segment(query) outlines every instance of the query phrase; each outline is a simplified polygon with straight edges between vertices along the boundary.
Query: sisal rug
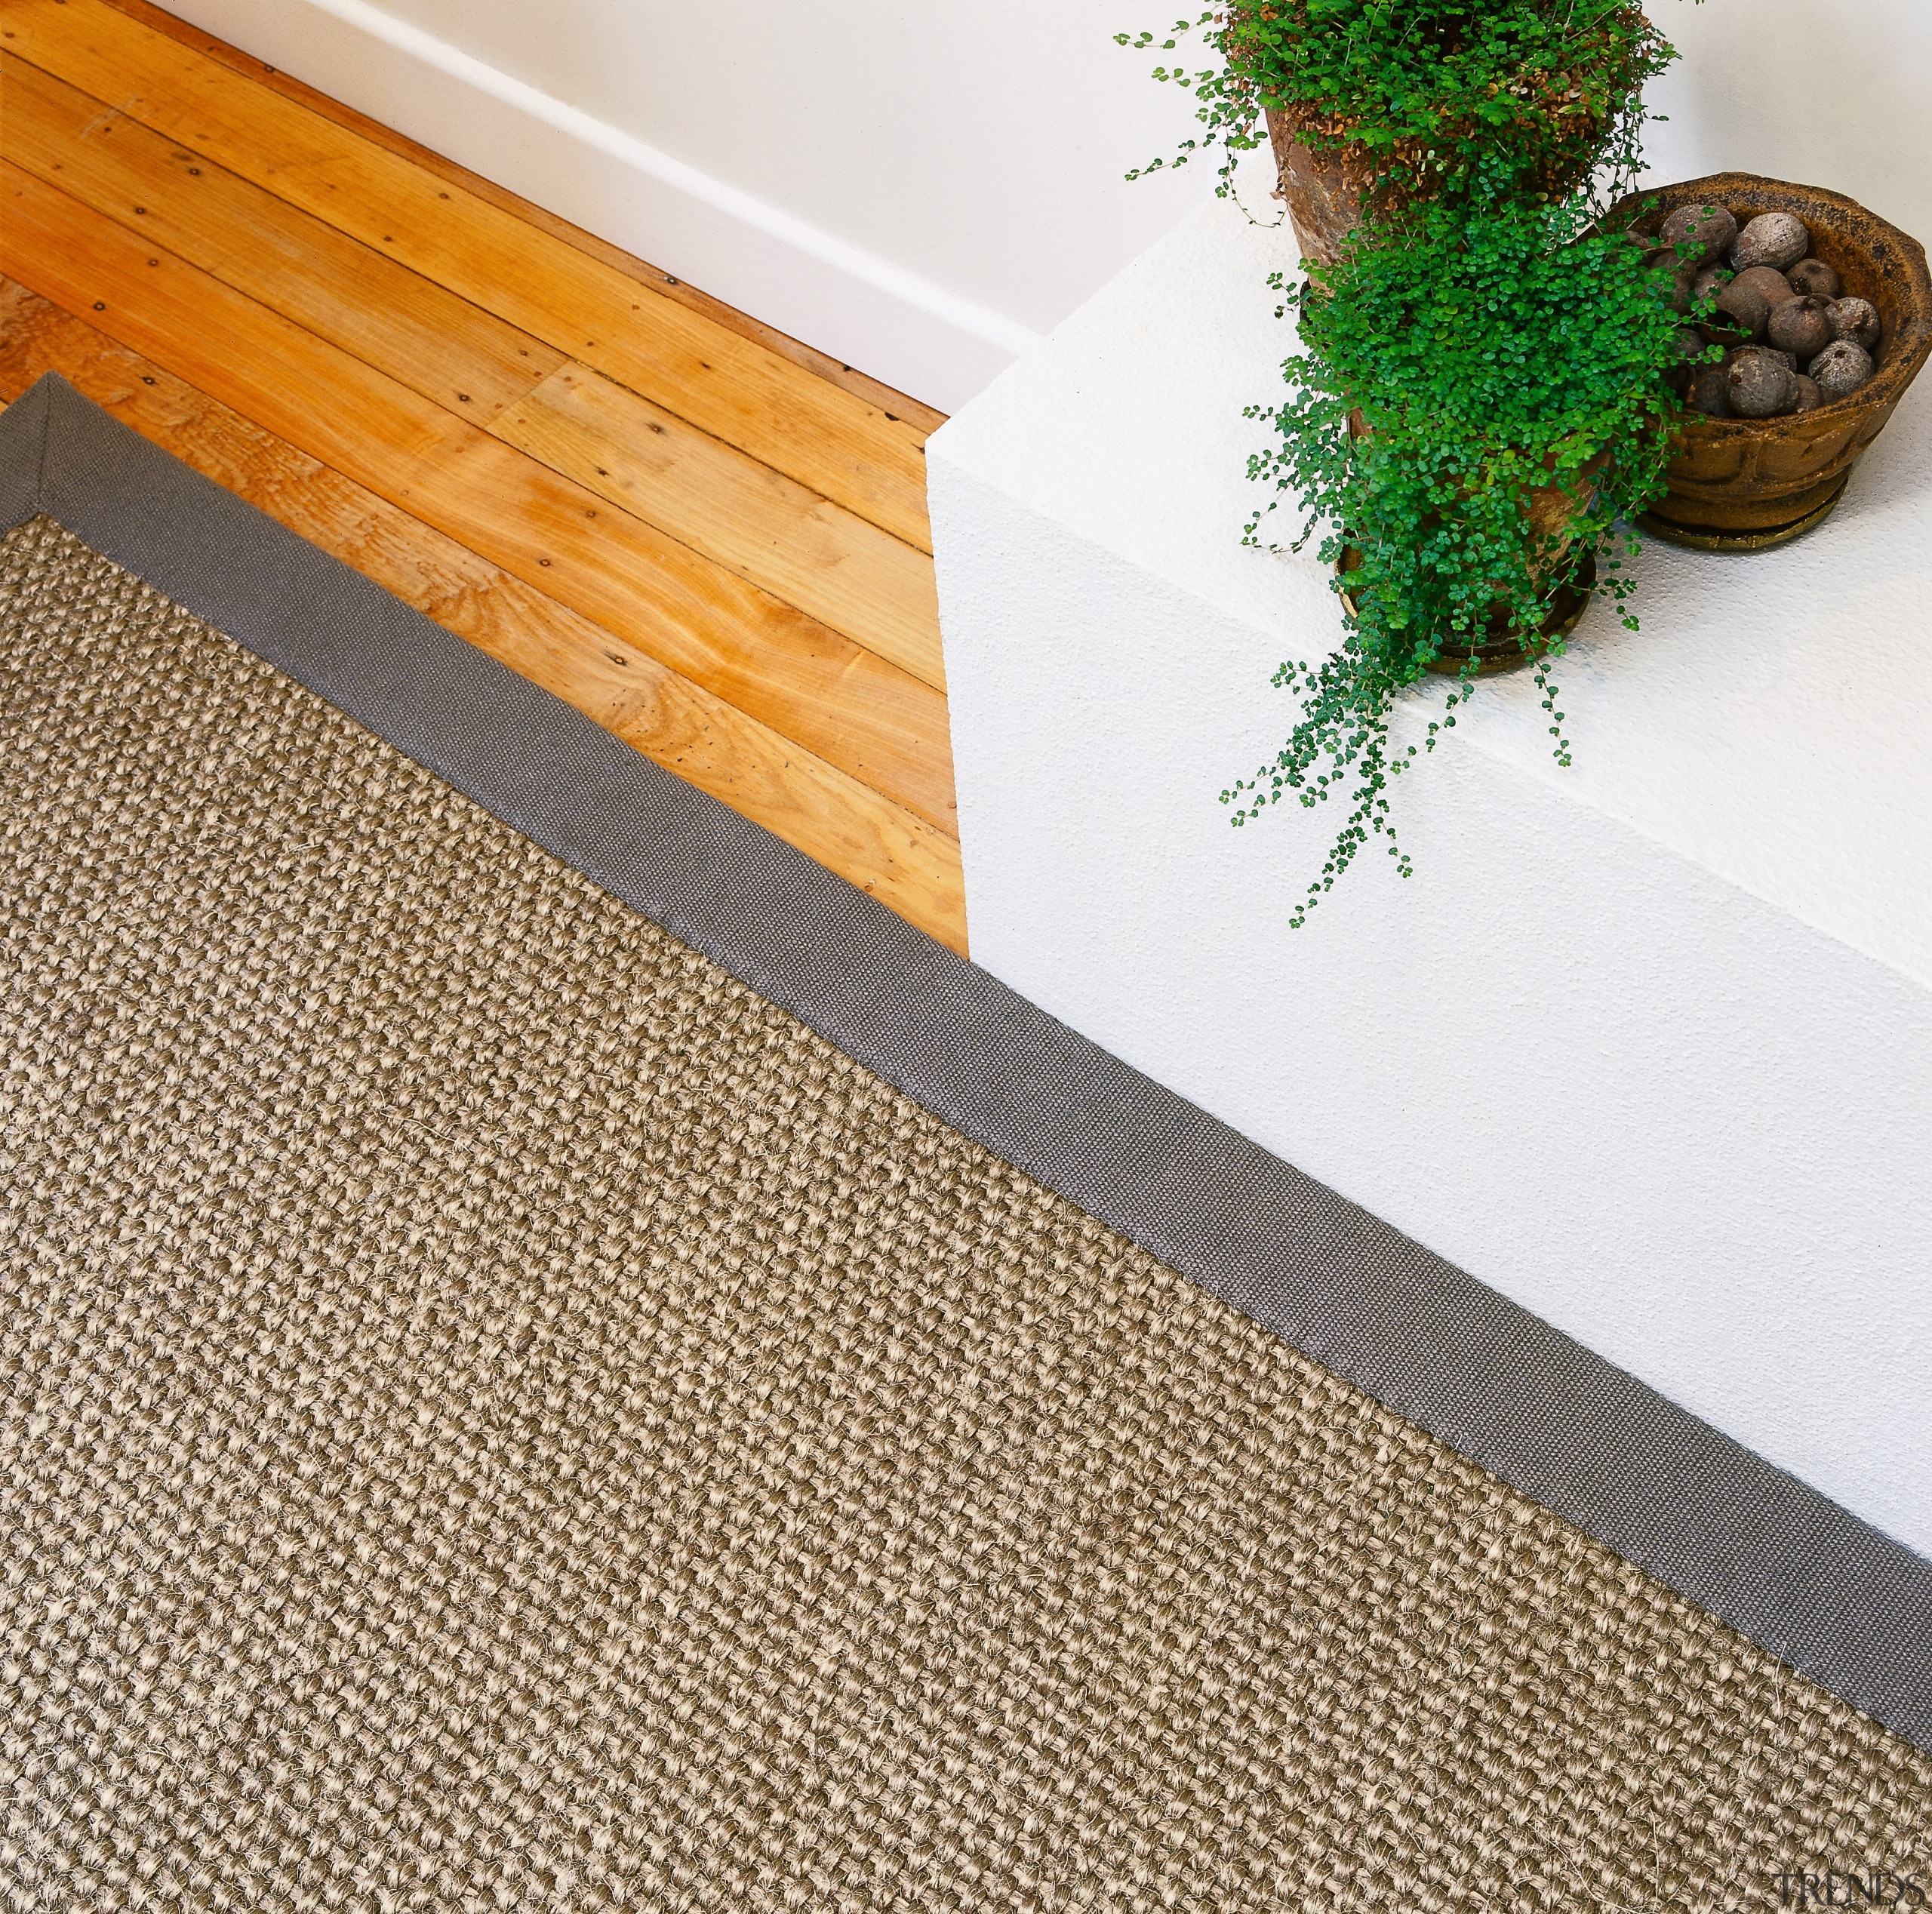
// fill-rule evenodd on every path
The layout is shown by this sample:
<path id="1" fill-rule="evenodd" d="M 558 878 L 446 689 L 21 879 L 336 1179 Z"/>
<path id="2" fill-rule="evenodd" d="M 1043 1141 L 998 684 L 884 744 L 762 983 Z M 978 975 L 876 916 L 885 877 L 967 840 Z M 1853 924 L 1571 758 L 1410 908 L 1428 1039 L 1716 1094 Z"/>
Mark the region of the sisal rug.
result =
<path id="1" fill-rule="evenodd" d="M 986 1152 L 357 725 L 42 518 L 0 549 L 0 1908 L 1202 1910 L 1767 1907 L 1932 1893 L 1932 1761 Z"/>

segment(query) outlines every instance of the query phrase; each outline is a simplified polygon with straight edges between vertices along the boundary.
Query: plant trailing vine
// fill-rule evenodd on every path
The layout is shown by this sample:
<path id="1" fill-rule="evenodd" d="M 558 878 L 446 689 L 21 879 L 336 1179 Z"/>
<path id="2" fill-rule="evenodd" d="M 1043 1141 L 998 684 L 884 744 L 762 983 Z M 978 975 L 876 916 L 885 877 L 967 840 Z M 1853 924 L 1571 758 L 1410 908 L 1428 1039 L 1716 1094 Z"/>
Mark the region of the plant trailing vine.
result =
<path id="1" fill-rule="evenodd" d="M 1251 460 L 1250 474 L 1302 500 L 1323 562 L 1349 559 L 1343 646 L 1318 667 L 1284 664 L 1274 682 L 1304 693 L 1303 718 L 1273 764 L 1222 795 L 1243 823 L 1291 792 L 1312 806 L 1353 778 L 1353 804 L 1296 924 L 1377 832 L 1407 874 L 1389 811 L 1389 783 L 1417 753 L 1390 755 L 1388 727 L 1395 696 L 1447 655 L 1469 653 L 1423 747 L 1432 750 L 1472 691 L 1477 647 L 1512 630 L 1536 631 L 1555 586 L 1576 576 L 1586 555 L 1599 566 L 1599 589 L 1622 608 L 1632 589 L 1622 562 L 1635 543 L 1616 525 L 1662 494 L 1676 400 L 1663 375 L 1677 358 L 1679 318 L 1658 296 L 1656 266 L 1620 235 L 1594 231 L 1582 195 L 1558 206 L 1506 202 L 1477 210 L 1423 205 L 1411 212 L 1399 244 L 1365 244 L 1286 296 L 1299 315 L 1303 352 L 1284 367 L 1292 395 L 1278 407 L 1250 410 L 1275 424 L 1279 443 Z M 1558 762 L 1571 762 L 1549 666 L 1560 639 L 1535 666 Z M 1257 543 L 1259 513 L 1245 536 Z"/>
<path id="2" fill-rule="evenodd" d="M 1472 692 L 1480 648 L 1531 657 L 1558 762 L 1571 762 L 1549 661 L 1564 649 L 1551 608 L 1567 594 L 1601 592 L 1635 630 L 1625 560 L 1638 546 L 1617 525 L 1663 494 L 1679 404 L 1685 316 L 1668 301 L 1674 266 L 1596 222 L 1638 167 L 1644 85 L 1676 57 L 1631 0 L 1225 0 L 1167 37 L 1116 35 L 1121 45 L 1171 51 L 1195 30 L 1217 57 L 1198 70 L 1158 66 L 1155 77 L 1192 91 L 1206 131 L 1173 164 L 1219 142 L 1227 151 L 1219 190 L 1229 193 L 1238 154 L 1263 143 L 1262 115 L 1275 112 L 1296 149 L 1344 158 L 1361 192 L 1356 229 L 1296 288 L 1272 281 L 1300 323 L 1302 351 L 1284 366 L 1291 396 L 1248 414 L 1272 423 L 1278 442 L 1250 461 L 1250 475 L 1300 500 L 1308 515 L 1296 549 L 1316 537 L 1344 609 L 1343 643 L 1321 665 L 1283 664 L 1274 682 L 1302 694 L 1301 719 L 1273 762 L 1220 795 L 1242 825 L 1291 793 L 1310 808 L 1346 789 L 1350 806 L 1333 849 L 1291 920 L 1297 928 L 1376 833 L 1407 875 L 1389 804 L 1391 781 L 1451 728 Z M 1435 668 L 1459 676 L 1419 746 L 1392 751 L 1389 729 L 1396 695 Z M 1270 504 L 1246 528 L 1254 544 Z"/>

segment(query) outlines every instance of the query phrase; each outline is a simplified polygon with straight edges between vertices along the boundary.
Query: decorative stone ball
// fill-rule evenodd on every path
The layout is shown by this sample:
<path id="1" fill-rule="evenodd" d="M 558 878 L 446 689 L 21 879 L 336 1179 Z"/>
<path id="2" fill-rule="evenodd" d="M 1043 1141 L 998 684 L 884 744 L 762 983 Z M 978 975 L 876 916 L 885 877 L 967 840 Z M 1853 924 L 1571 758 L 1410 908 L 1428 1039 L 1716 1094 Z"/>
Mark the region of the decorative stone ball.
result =
<path id="1" fill-rule="evenodd" d="M 1729 350 L 1722 362 L 1727 366 L 1732 359 L 1749 355 L 1762 355 L 1776 359 L 1795 374 L 1798 370 L 1797 358 L 1793 352 L 1766 344 L 1747 343 Z"/>
<path id="2" fill-rule="evenodd" d="M 1694 297 L 1700 301 L 1711 297 L 1733 280 L 1735 276 L 1729 268 L 1720 262 L 1699 268 L 1693 282 Z"/>
<path id="3" fill-rule="evenodd" d="M 1849 340 L 1869 352 L 1875 352 L 1879 341 L 1881 323 L 1878 312 L 1871 302 L 1857 297 L 1845 297 L 1835 301 L 1829 309 L 1835 337 L 1842 340 Z"/>
<path id="4" fill-rule="evenodd" d="M 1810 253 L 1810 240 L 1807 229 L 1795 215 L 1784 211 L 1761 214 L 1746 223 L 1729 251 L 1730 263 L 1740 272 L 1762 264 L 1781 269 L 1795 264 Z"/>
<path id="5" fill-rule="evenodd" d="M 1836 270 L 1824 261 L 1814 257 L 1802 260 L 1788 270 L 1786 276 L 1797 294 L 1829 301 L 1838 300 L 1843 289 L 1841 278 Z"/>
<path id="6" fill-rule="evenodd" d="M 1687 403 L 1691 409 L 1714 418 L 1728 418 L 1734 416 L 1728 398 L 1726 368 L 1713 364 L 1696 368 Z"/>
<path id="7" fill-rule="evenodd" d="M 1800 363 L 1807 363 L 1831 343 L 1835 337 L 1829 303 L 1816 297 L 1799 296 L 1774 309 L 1768 322 L 1767 336 L 1771 346 L 1792 352 Z"/>
<path id="8" fill-rule="evenodd" d="M 1654 235 L 1645 233 L 1634 226 L 1626 229 L 1623 236 L 1628 242 L 1641 251 L 1644 268 L 1661 273 L 1666 283 L 1684 264 L 1674 248 L 1659 244 Z"/>
<path id="9" fill-rule="evenodd" d="M 1709 344 L 1698 329 L 1691 326 L 1679 326 L 1673 336 L 1677 359 L 1685 363 L 1700 363 L 1709 349 Z"/>
<path id="10" fill-rule="evenodd" d="M 1667 383 L 1681 396 L 1688 395 L 1696 369 L 1705 362 L 1705 356 L 1712 349 L 1700 330 L 1693 326 L 1679 326 L 1674 337 L 1675 361 L 1666 373 Z"/>
<path id="11" fill-rule="evenodd" d="M 1733 411 L 1740 417 L 1759 419 L 1778 417 L 1793 409 L 1798 395 L 1797 374 L 1773 353 L 1737 353 L 1724 368 L 1727 394 Z"/>
<path id="12" fill-rule="evenodd" d="M 1850 396 L 1870 380 L 1875 369 L 1871 355 L 1863 347 L 1849 338 L 1840 338 L 1812 361 L 1808 372 L 1828 403 Z"/>
<path id="13" fill-rule="evenodd" d="M 1802 374 L 1797 375 L 1798 398 L 1793 411 L 1801 413 L 1820 408 L 1826 403 L 1822 391 L 1816 382 L 1808 376 Z"/>
<path id="14" fill-rule="evenodd" d="M 1737 274 L 1733 283 L 1749 287 L 1764 297 L 1768 306 L 1774 309 L 1796 296 L 1785 274 L 1767 265 L 1748 268 Z"/>
<path id="15" fill-rule="evenodd" d="M 1714 315 L 1708 325 L 1712 337 L 1720 343 L 1730 344 L 1762 337 L 1768 322 L 1769 305 L 1758 291 L 1734 282 L 1720 289 L 1716 297 Z"/>
<path id="16" fill-rule="evenodd" d="M 1688 315 L 1695 308 L 1694 279 L 1699 268 L 1687 265 L 1678 268 L 1670 282 L 1669 303 L 1672 310 L 1680 316 Z"/>
<path id="17" fill-rule="evenodd" d="M 1664 222 L 1658 237 L 1663 245 L 1676 248 L 1694 264 L 1702 265 L 1720 260 L 1738 234 L 1737 222 L 1731 214 L 1721 207 L 1690 205 L 1676 209 Z"/>

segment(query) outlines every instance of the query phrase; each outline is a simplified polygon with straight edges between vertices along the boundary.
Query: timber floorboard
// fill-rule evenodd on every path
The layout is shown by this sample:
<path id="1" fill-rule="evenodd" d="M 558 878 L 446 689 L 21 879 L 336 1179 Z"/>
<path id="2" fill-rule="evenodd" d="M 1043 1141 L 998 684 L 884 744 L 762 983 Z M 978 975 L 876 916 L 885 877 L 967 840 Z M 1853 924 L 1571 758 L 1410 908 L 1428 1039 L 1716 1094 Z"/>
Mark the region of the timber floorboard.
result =
<path id="1" fill-rule="evenodd" d="M 729 309 L 138 0 L 0 0 L 0 401 L 54 369 L 126 423 L 963 952 L 966 931 L 921 448 L 940 416 Z"/>

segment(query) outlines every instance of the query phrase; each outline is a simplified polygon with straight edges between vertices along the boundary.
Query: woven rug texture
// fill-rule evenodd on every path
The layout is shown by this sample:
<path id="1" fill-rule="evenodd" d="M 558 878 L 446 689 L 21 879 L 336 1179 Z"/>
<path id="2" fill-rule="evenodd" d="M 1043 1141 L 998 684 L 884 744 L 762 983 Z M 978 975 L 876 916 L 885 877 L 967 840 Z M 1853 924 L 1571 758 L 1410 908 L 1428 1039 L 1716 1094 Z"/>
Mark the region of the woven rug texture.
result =
<path id="1" fill-rule="evenodd" d="M 1932 1879 L 1932 1762 L 972 1143 L 315 697 L 42 519 L 0 551 L 0 1908 L 257 1909 L 1210 1910 L 1774 1907 L 1793 1872 Z"/>

